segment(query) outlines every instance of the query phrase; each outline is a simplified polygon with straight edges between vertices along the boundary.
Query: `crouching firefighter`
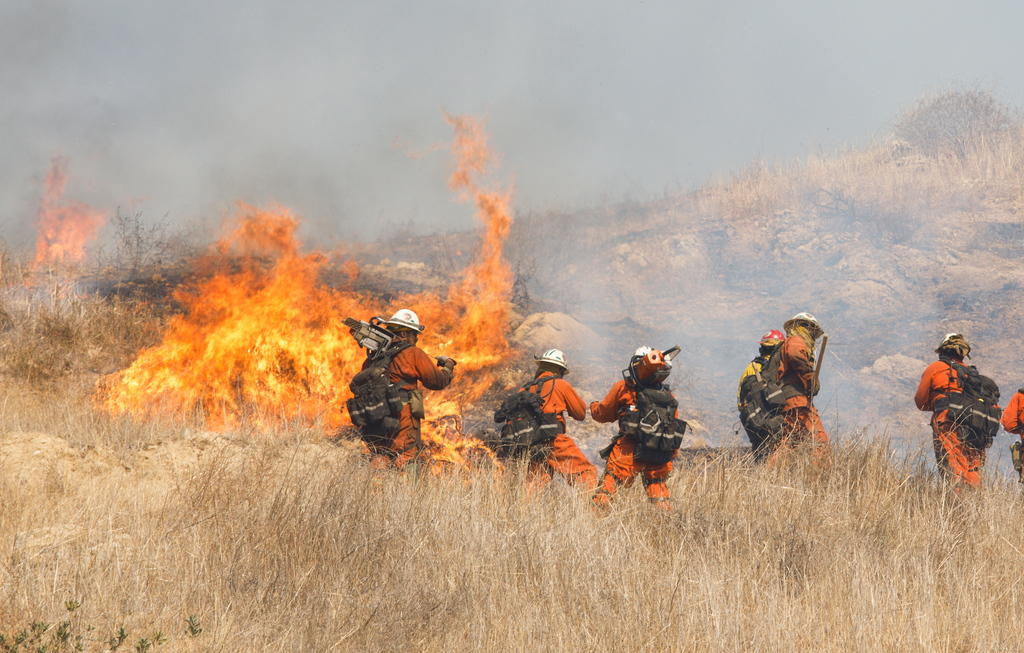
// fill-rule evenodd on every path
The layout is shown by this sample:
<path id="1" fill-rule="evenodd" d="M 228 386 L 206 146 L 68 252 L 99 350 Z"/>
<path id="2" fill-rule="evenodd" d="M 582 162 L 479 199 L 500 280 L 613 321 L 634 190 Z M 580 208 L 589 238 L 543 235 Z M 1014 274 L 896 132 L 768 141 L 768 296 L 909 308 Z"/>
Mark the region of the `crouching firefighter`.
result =
<path id="1" fill-rule="evenodd" d="M 998 405 L 999 391 L 993 380 L 980 374 L 974 365 L 964 365 L 964 359 L 970 357 L 971 346 L 960 333 L 950 333 L 945 336 L 935 351 L 940 358 L 924 370 L 915 397 L 915 403 L 920 410 L 933 412 L 931 422 L 937 465 L 941 474 L 948 479 L 969 487 L 980 487 L 986 452 L 999 430 L 1001 411 Z"/>
<path id="2" fill-rule="evenodd" d="M 451 383 L 456 362 L 448 357 L 431 358 L 415 344 L 424 329 L 415 311 L 401 308 L 390 319 L 372 318 L 370 323 L 345 320 L 358 342 L 367 349 L 367 357 L 360 372 L 351 380 L 350 387 L 353 397 L 347 403 L 352 422 L 360 429 L 361 437 L 370 451 L 373 465 L 401 468 L 418 458 L 422 448 L 420 427 L 424 414 L 423 396 L 419 383 L 431 390 L 442 390 Z"/>
<path id="3" fill-rule="evenodd" d="M 762 462 L 767 454 L 768 448 L 765 444 L 777 437 L 782 427 L 781 405 L 773 405 L 767 400 L 771 393 L 766 392 L 771 384 L 772 373 L 777 372 L 778 356 L 775 357 L 776 366 L 769 370 L 765 370 L 773 356 L 779 349 L 786 337 L 781 331 L 773 329 L 765 333 L 760 339 L 758 355 L 745 368 L 740 378 L 737 394 L 737 407 L 740 421 L 751 444 L 751 448 L 755 461 Z"/>
<path id="4" fill-rule="evenodd" d="M 1020 388 L 1012 397 L 1002 415 L 1002 424 L 1004 429 L 1010 433 L 1019 435 L 1021 439 L 1014 442 L 1011 446 L 1011 458 L 1014 468 L 1018 475 L 1018 481 L 1024 484 L 1024 388 Z"/>
<path id="5" fill-rule="evenodd" d="M 600 423 L 618 421 L 619 433 L 601 453 L 601 457 L 606 459 L 606 466 L 592 501 L 599 507 L 607 507 L 620 486 L 631 484 L 638 474 L 641 478 L 649 500 L 665 510 L 671 509 L 669 490 L 666 483 L 672 469 L 672 461 L 681 445 L 687 424 L 678 417 L 678 402 L 665 382 L 671 370 L 671 360 L 680 348 L 675 347 L 663 353 L 645 346 L 636 350 L 623 374 L 623 378 L 614 384 L 602 401 L 590 403 L 591 418 Z"/>
<path id="6" fill-rule="evenodd" d="M 528 461 L 527 473 L 531 489 L 538 489 L 548 484 L 556 471 L 568 482 L 591 491 L 596 487 L 596 469 L 566 432 L 565 413 L 579 422 L 586 418 L 586 405 L 571 384 L 563 378 L 569 372 L 563 352 L 557 349 L 549 349 L 535 359 L 537 366 L 534 378 L 505 400 L 494 416 L 495 422 L 502 424 L 500 437 L 495 448 L 502 458 L 523 457 Z"/>
<path id="7" fill-rule="evenodd" d="M 784 323 L 786 337 L 778 351 L 767 363 L 765 373 L 777 387 L 770 391 L 767 400 L 770 405 L 781 405 L 782 426 L 780 432 L 763 443 L 761 447 L 767 447 L 766 460 L 767 464 L 777 464 L 797 445 L 811 445 L 813 458 L 819 462 L 827 456 L 829 439 L 813 401 L 820 389 L 819 374 L 827 338 L 816 318 L 809 313 L 800 312 Z M 821 350 L 816 359 L 815 350 L 817 339 L 823 339 Z"/>

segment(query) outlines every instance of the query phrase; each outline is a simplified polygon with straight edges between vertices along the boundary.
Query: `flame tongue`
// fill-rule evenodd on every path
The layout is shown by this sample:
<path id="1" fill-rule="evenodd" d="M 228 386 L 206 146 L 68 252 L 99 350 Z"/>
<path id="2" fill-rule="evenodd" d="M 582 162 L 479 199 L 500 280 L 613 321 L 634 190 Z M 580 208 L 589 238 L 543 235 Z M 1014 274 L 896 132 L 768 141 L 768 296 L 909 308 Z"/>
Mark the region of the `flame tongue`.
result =
<path id="1" fill-rule="evenodd" d="M 318 423 L 330 431 L 348 422 L 343 407 L 348 395 L 348 382 L 361 366 L 364 354 L 341 323 L 345 317 L 385 314 L 399 307 L 415 308 L 429 328 L 420 343 L 430 354 L 449 354 L 459 361 L 454 384 L 442 393 L 429 393 L 422 435 L 436 461 L 467 467 L 477 451 L 487 451 L 480 441 L 463 434 L 461 410 L 479 399 L 494 383 L 493 367 L 512 355 L 506 338 L 513 278 L 501 250 L 510 227 L 509 194 L 480 190 L 476 176 L 483 174 L 490 159 L 480 125 L 468 118 L 449 118 L 456 132 L 455 150 L 459 163 L 451 185 L 475 201 L 485 228 L 479 256 L 442 299 L 432 294 L 404 296 L 387 305 L 378 299 L 352 291 L 328 288 L 317 281 L 327 257 L 319 253 L 304 254 L 295 236 L 298 221 L 285 209 L 261 210 L 241 204 L 234 231 L 217 243 L 202 264 L 215 272 L 210 278 L 176 295 L 186 312 L 170 320 L 161 344 L 141 352 L 130 367 L 106 379 L 101 401 L 112 412 L 140 415 L 160 410 L 183 415 L 199 409 L 211 428 L 222 429 L 250 421 L 270 428 L 287 422 Z M 353 278 L 358 271 L 348 263 L 346 270 Z"/>
<path id="2" fill-rule="evenodd" d="M 51 168 L 45 179 L 45 190 L 39 206 L 39 228 L 33 267 L 51 264 L 61 264 L 78 263 L 84 260 L 86 247 L 94 240 L 107 218 L 106 214 L 79 203 L 61 202 L 67 181 L 67 159 L 60 157 L 54 157 Z"/>

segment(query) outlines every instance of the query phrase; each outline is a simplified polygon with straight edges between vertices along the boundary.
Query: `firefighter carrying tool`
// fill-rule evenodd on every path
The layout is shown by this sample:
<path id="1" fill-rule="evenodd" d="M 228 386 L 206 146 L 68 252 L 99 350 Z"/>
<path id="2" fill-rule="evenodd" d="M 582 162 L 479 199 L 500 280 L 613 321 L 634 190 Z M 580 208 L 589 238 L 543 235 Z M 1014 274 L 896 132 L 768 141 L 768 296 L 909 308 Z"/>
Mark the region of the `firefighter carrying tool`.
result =
<path id="1" fill-rule="evenodd" d="M 770 404 L 781 407 L 782 425 L 781 431 L 762 445 L 767 448 L 766 459 L 768 464 L 778 464 L 797 444 L 811 444 L 813 458 L 820 463 L 827 454 L 829 439 L 812 400 L 818 394 L 820 387 L 820 368 L 827 342 L 827 338 L 816 318 L 809 313 L 800 312 L 784 323 L 786 337 L 778 351 L 777 370 L 773 366 L 774 360 L 769 361 L 766 372 L 779 386 L 768 397 Z M 815 360 L 815 343 L 822 338 L 821 352 Z"/>
<path id="2" fill-rule="evenodd" d="M 636 349 L 622 378 L 614 384 L 602 401 L 590 403 L 591 417 L 602 424 L 618 420 L 619 432 L 608 447 L 601 451 L 601 456 L 606 459 L 606 467 L 592 500 L 599 507 L 607 507 L 621 485 L 630 485 L 638 474 L 641 478 L 649 500 L 664 510 L 671 510 L 669 490 L 666 483 L 672 469 L 672 460 L 681 445 L 687 424 L 678 417 L 678 403 L 665 381 L 670 373 L 674 355 L 679 351 L 678 346 L 663 352 L 645 346 Z"/>
<path id="3" fill-rule="evenodd" d="M 367 357 L 360 372 L 352 380 L 349 387 L 354 397 L 346 403 L 350 416 L 372 456 L 372 464 L 383 467 L 392 465 L 399 469 L 418 458 L 422 447 L 420 428 L 424 413 L 423 395 L 418 383 L 432 390 L 442 390 L 451 383 L 456 362 L 446 357 L 432 359 L 416 345 L 419 334 L 425 330 L 417 314 L 409 309 L 401 309 L 387 320 L 372 318 L 369 323 L 348 319 L 344 321 L 359 344 L 367 349 Z"/>
<path id="4" fill-rule="evenodd" d="M 534 378 L 505 400 L 494 416 L 496 422 L 502 424 L 500 438 L 495 448 L 501 458 L 522 457 L 528 461 L 527 473 L 531 489 L 538 489 L 549 483 L 555 471 L 572 484 L 592 491 L 596 486 L 596 469 L 566 432 L 565 413 L 579 422 L 586 418 L 586 405 L 571 384 L 564 379 L 568 369 L 563 352 L 557 349 L 549 349 L 533 360 L 538 364 Z"/>
<path id="5" fill-rule="evenodd" d="M 947 478 L 969 487 L 979 487 L 987 449 L 998 431 L 1000 413 L 998 388 L 992 380 L 979 374 L 975 366 L 964 365 L 964 358 L 970 358 L 971 346 L 960 333 L 950 333 L 945 336 L 935 351 L 940 359 L 932 363 L 924 370 L 914 399 L 919 410 L 934 412 L 931 421 L 934 448 L 939 471 Z"/>
<path id="6" fill-rule="evenodd" d="M 776 437 L 782 426 L 781 406 L 769 403 L 768 397 L 771 396 L 777 385 L 771 372 L 777 372 L 779 355 L 774 358 L 775 365 L 769 372 L 765 369 L 785 339 L 785 335 L 780 331 L 774 329 L 765 333 L 761 338 L 759 344 L 759 354 L 746 367 L 741 375 L 737 393 L 737 405 L 740 421 L 751 444 L 751 450 L 755 460 L 762 463 L 769 449 L 763 445 Z"/>

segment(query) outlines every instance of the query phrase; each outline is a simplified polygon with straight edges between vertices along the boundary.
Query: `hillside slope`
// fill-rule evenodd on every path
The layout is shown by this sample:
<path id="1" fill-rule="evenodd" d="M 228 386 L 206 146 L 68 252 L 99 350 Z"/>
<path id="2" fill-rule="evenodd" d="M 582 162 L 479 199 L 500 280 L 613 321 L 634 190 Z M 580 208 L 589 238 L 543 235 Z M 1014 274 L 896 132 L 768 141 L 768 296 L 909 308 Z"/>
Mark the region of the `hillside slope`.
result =
<path id="1" fill-rule="evenodd" d="M 1024 299 L 1024 183 L 1024 139 L 1017 124 L 972 135 L 968 147 L 924 147 L 933 143 L 889 140 L 863 150 L 812 158 L 789 167 L 756 167 L 732 179 L 712 183 L 699 190 L 646 203 L 627 203 L 592 211 L 525 217 L 518 225 L 511 251 L 529 273 L 532 296 L 570 313 L 609 339 L 598 347 L 577 348 L 603 380 L 586 379 L 596 392 L 614 379 L 631 349 L 643 341 L 666 346 L 679 340 L 685 347 L 677 380 L 694 412 L 710 425 L 713 442 L 728 443 L 736 441 L 733 399 L 738 373 L 756 352 L 757 337 L 799 310 L 817 314 L 831 337 L 819 405 L 827 424 L 844 431 L 863 427 L 915 439 L 924 434 L 926 416 L 913 409 L 912 394 L 921 371 L 944 332 L 961 330 L 976 345 L 973 361 L 1000 383 L 1005 398 L 1024 382 L 1019 370 L 1024 359 L 1016 337 L 1024 324 L 1021 306 Z M 932 120 L 926 105 L 900 124 Z"/>

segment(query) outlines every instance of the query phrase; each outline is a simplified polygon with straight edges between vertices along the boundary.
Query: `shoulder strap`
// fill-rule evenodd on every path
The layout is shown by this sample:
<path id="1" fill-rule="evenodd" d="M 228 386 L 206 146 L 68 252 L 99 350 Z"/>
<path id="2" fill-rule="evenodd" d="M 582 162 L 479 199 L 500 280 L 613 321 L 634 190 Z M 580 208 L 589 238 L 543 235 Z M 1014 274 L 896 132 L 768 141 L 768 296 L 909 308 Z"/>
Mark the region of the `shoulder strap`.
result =
<path id="1" fill-rule="evenodd" d="M 782 346 L 779 346 L 765 361 L 758 373 L 758 379 L 763 381 L 761 374 L 763 373 L 768 376 L 770 381 L 777 381 L 779 376 L 778 372 L 781 364 L 781 358 Z"/>
<path id="2" fill-rule="evenodd" d="M 541 376 L 530 381 L 522 386 L 521 391 L 533 392 L 546 401 L 553 393 L 555 388 L 555 384 L 554 381 L 559 377 L 553 376 Z M 551 390 L 546 395 L 542 394 L 543 386 L 547 381 L 552 381 Z M 536 387 L 535 391 L 529 389 Z"/>
<path id="3" fill-rule="evenodd" d="M 398 342 L 378 352 L 371 360 L 375 363 L 379 363 L 387 367 L 399 353 L 412 346 L 412 343 L 406 342 Z"/>
<path id="4" fill-rule="evenodd" d="M 770 357 L 766 357 L 763 355 L 759 355 L 750 362 L 754 367 L 755 371 L 753 375 L 757 378 L 759 382 L 763 382 L 762 372 L 765 368 Z"/>
<path id="5" fill-rule="evenodd" d="M 977 374 L 977 370 L 971 366 L 969 367 L 959 362 L 945 356 L 941 356 L 940 361 L 945 362 L 956 375 L 956 381 L 962 386 L 966 378 L 972 374 L 972 367 L 973 369 L 973 373 Z"/>

